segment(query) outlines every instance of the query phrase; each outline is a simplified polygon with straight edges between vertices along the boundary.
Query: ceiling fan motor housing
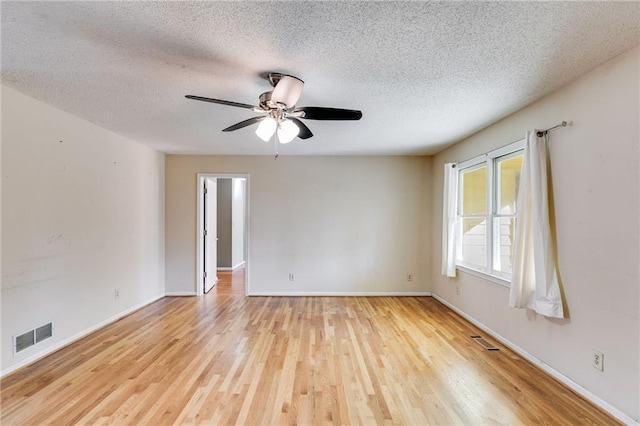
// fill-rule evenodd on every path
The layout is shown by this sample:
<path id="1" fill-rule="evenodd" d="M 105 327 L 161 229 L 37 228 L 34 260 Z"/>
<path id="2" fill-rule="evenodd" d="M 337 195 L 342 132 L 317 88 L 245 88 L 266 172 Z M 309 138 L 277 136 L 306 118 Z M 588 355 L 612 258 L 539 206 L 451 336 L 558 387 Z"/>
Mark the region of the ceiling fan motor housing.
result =
<path id="1" fill-rule="evenodd" d="M 273 91 L 268 91 L 270 92 L 265 92 L 260 95 L 259 98 L 259 104 L 262 109 L 268 110 L 272 108 L 272 106 L 271 99 Z"/>
<path id="2" fill-rule="evenodd" d="M 297 77 L 289 74 L 280 73 L 276 72 L 271 72 L 267 74 L 267 78 L 270 84 L 274 87 L 276 87 L 280 80 L 284 77 L 289 77 L 297 80 L 304 84 L 304 81 Z"/>
<path id="3" fill-rule="evenodd" d="M 272 101 L 272 91 L 267 92 L 263 93 L 259 96 L 260 105 L 259 103 L 259 108 L 263 110 L 262 112 L 268 112 L 270 117 L 274 119 L 279 122 L 283 121 L 286 117 L 287 108 L 286 105 Z"/>

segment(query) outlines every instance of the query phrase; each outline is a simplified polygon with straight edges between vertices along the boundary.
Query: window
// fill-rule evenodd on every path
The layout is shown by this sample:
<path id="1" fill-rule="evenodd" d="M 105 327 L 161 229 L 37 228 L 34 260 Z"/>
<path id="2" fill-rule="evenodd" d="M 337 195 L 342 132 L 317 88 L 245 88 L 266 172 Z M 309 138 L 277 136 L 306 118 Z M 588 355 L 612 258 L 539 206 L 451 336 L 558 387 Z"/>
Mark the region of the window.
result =
<path id="1" fill-rule="evenodd" d="M 524 141 L 520 141 L 476 158 L 458 164 L 458 183 L 457 222 L 456 265 L 505 279 L 510 279 L 517 214 L 517 199 L 523 156 Z"/>

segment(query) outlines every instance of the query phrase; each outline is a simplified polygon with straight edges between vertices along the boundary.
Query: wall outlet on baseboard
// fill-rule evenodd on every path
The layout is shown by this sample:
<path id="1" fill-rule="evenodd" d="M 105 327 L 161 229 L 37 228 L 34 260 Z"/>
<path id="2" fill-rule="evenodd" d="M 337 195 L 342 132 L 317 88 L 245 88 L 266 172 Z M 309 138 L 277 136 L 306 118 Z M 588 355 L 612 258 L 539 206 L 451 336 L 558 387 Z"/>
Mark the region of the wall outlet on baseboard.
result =
<path id="1" fill-rule="evenodd" d="M 460 295 L 460 291 L 459 286 L 456 286 L 456 294 L 459 295 Z"/>
<path id="2" fill-rule="evenodd" d="M 115 289 L 114 292 L 114 300 L 118 300 L 119 298 L 119 289 Z"/>
<path id="3" fill-rule="evenodd" d="M 592 359 L 592 367 L 598 370 L 603 371 L 603 365 L 604 357 L 603 353 L 596 350 L 593 350 Z"/>
<path id="4" fill-rule="evenodd" d="M 289 273 L 289 281 L 295 281 L 295 278 L 293 273 Z"/>
<path id="5" fill-rule="evenodd" d="M 409 281 L 413 281 L 413 275 L 412 273 L 408 273 L 406 277 L 406 280 Z"/>

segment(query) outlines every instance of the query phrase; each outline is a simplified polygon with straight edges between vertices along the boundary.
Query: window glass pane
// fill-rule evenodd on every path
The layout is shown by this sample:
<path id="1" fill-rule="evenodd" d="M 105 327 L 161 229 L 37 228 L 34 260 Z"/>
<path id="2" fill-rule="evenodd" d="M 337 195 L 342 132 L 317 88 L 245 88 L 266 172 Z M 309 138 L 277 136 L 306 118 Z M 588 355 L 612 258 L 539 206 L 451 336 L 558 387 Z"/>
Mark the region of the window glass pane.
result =
<path id="1" fill-rule="evenodd" d="M 462 215 L 482 214 L 486 214 L 487 210 L 487 165 L 467 171 L 461 171 L 459 176 L 461 183 L 461 209 Z"/>
<path id="2" fill-rule="evenodd" d="M 496 248 L 495 257 L 493 260 L 494 270 L 509 274 L 512 272 L 513 249 L 515 234 L 515 225 L 516 219 L 513 217 L 499 217 L 494 219 L 494 234 L 498 240 L 494 243 Z"/>
<path id="3" fill-rule="evenodd" d="M 498 193 L 498 214 L 516 214 L 516 204 L 519 186 L 523 155 L 518 156 L 497 161 L 497 169 L 499 186 Z"/>
<path id="4" fill-rule="evenodd" d="M 465 263 L 486 267 L 486 218 L 461 218 L 461 230 L 460 259 Z"/>

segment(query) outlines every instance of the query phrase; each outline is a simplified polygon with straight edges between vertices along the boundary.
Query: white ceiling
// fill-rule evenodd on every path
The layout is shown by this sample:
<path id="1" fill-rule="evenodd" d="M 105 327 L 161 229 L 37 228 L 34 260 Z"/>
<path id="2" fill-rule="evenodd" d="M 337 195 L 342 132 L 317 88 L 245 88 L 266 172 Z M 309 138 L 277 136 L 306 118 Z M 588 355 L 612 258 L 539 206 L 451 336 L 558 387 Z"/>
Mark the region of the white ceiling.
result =
<path id="1" fill-rule="evenodd" d="M 305 121 L 315 136 L 305 141 L 298 140 L 281 148 L 284 155 L 361 154 L 431 154 L 475 132 L 542 97 L 611 58 L 640 44 L 640 2 L 152 2 L 1 2 L 1 67 L 3 84 L 156 149 L 171 153 L 245 154 L 270 155 L 274 147 L 257 139 L 251 127 L 224 134 L 221 129 L 252 116 L 252 111 L 184 99 L 187 94 L 258 104 L 257 96 L 271 87 L 261 76 L 270 70 L 294 74 L 306 82 L 299 105 L 361 109 L 364 118 L 353 122 Z"/>

